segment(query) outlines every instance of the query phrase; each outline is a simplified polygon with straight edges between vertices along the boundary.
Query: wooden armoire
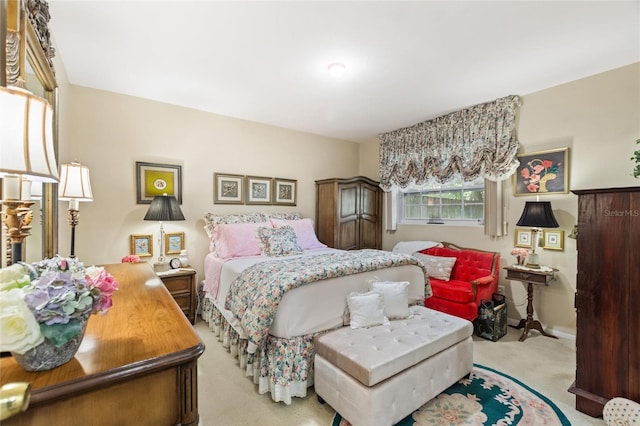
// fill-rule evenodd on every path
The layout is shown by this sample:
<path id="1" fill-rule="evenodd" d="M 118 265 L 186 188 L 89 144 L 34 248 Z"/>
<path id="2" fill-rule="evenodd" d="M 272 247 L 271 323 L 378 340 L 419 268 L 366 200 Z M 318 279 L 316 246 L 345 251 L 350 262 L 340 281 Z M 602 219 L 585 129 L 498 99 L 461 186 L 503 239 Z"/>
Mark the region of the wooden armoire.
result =
<path id="1" fill-rule="evenodd" d="M 368 248 L 375 249 L 380 249 L 382 245 L 382 201 L 383 193 L 377 182 L 365 177 L 360 176 L 347 179 L 328 179 L 316 181 L 316 232 L 319 240 L 330 247 L 347 250 Z"/>
<path id="2" fill-rule="evenodd" d="M 576 395 L 576 409 L 594 417 L 601 417 L 604 404 L 613 397 L 624 397 L 640 403 L 640 187 L 630 187 L 571 191 L 578 196 L 578 226 L 577 247 L 578 253 L 576 306 L 577 316 L 576 353 L 576 380 L 569 390 Z"/>

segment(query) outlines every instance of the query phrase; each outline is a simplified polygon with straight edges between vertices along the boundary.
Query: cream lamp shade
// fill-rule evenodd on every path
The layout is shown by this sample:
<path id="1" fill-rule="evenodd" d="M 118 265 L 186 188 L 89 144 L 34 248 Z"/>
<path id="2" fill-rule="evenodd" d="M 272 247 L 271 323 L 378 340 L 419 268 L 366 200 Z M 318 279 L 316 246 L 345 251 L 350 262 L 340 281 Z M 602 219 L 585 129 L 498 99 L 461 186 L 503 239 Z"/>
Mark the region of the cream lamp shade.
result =
<path id="1" fill-rule="evenodd" d="M 71 203 L 75 206 L 81 201 L 84 202 L 93 201 L 93 197 L 90 182 L 89 171 L 88 167 L 84 166 L 75 161 L 69 164 L 62 164 L 60 168 L 59 200 L 64 201 L 70 201 L 70 209 L 72 208 Z"/>
<path id="2" fill-rule="evenodd" d="M 9 175 L 20 175 L 32 181 L 49 182 L 58 182 L 58 173 L 54 151 L 53 136 L 53 110 L 46 100 L 32 94 L 28 91 L 17 87 L 0 87 L 0 115 L 2 122 L 0 129 L 0 178 Z"/>

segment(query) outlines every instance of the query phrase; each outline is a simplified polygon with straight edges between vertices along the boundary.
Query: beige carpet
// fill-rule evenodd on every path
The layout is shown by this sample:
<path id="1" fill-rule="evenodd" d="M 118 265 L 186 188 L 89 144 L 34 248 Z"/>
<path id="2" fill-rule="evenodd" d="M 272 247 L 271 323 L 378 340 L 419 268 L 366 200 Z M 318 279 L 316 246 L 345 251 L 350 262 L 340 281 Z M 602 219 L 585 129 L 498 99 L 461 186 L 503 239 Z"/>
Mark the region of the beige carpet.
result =
<path id="1" fill-rule="evenodd" d="M 312 387 L 305 399 L 295 398 L 290 406 L 273 402 L 268 394 L 259 395 L 256 386 L 240 370 L 237 362 L 220 344 L 204 322 L 200 319 L 195 327 L 206 346 L 206 350 L 199 360 L 199 401 L 200 425 L 205 426 L 294 426 L 329 426 L 335 412 L 328 406 L 319 404 Z M 498 370 L 519 380 L 551 399 L 566 415 L 573 425 L 604 425 L 603 419 L 594 419 L 575 410 L 575 396 L 567 391 L 574 379 L 575 369 L 575 341 L 566 338 L 553 339 L 542 336 L 533 330 L 525 342 L 518 342 L 521 331 L 509 328 L 507 335 L 497 342 L 491 342 L 474 336 L 474 362 Z"/>

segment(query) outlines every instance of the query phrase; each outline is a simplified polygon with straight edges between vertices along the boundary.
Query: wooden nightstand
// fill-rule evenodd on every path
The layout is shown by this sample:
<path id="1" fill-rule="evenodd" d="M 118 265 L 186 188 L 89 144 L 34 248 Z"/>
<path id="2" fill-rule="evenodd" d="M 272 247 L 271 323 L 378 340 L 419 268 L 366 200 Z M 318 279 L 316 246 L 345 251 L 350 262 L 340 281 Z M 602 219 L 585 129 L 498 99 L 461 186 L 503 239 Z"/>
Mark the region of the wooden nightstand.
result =
<path id="1" fill-rule="evenodd" d="M 533 284 L 540 284 L 548 286 L 550 282 L 554 280 L 554 275 L 558 270 L 554 268 L 549 268 L 552 270 L 539 270 L 516 266 L 509 266 L 504 268 L 507 272 L 506 279 L 520 281 L 528 284 L 527 293 L 528 291 L 527 316 L 526 320 L 522 318 L 518 325 L 513 328 L 524 329 L 519 341 L 524 341 L 527 337 L 530 330 L 534 329 L 538 331 L 544 336 L 555 338 L 557 337 L 546 332 L 539 321 L 533 319 L 534 310 L 533 303 Z"/>
<path id="2" fill-rule="evenodd" d="M 191 323 L 195 325 L 196 303 L 196 288 L 195 284 L 196 278 L 196 270 L 183 268 L 180 269 L 157 273 L 174 299 Z"/>

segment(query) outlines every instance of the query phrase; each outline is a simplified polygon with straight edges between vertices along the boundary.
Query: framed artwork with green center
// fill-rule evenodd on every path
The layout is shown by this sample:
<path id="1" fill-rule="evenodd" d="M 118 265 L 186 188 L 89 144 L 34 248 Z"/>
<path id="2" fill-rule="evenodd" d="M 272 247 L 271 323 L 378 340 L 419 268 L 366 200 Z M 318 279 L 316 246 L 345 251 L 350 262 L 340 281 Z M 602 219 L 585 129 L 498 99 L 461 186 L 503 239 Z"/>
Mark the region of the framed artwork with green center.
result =
<path id="1" fill-rule="evenodd" d="M 137 204 L 150 204 L 155 196 L 166 194 L 170 196 L 174 196 L 181 205 L 182 203 L 181 166 L 179 165 L 160 164 L 143 162 L 136 162 L 137 194 Z"/>

